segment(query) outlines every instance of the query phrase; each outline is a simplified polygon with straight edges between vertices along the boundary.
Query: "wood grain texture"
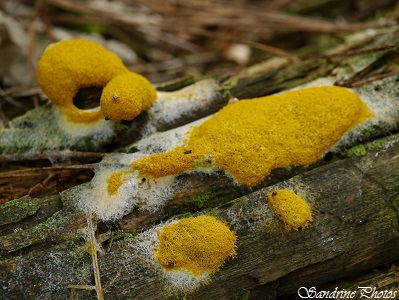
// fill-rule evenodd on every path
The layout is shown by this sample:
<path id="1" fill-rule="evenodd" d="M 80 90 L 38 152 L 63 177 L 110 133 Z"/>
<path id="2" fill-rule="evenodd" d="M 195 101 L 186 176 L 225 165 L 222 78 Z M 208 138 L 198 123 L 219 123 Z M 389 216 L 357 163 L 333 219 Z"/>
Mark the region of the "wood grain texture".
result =
<path id="1" fill-rule="evenodd" d="M 370 152 L 365 156 L 346 159 L 310 170 L 285 181 L 259 190 L 224 204 L 210 213 L 230 222 L 239 237 L 237 258 L 228 262 L 212 277 L 212 281 L 186 297 L 190 299 L 230 299 L 251 290 L 251 299 L 264 299 L 264 295 L 281 295 L 295 293 L 299 286 L 322 285 L 333 279 L 338 280 L 393 261 L 399 257 L 399 224 L 398 219 L 399 197 L 399 147 L 395 144 L 386 150 Z M 3 299 L 29 299 L 38 298 L 65 299 L 71 292 L 65 287 L 69 284 L 91 284 L 89 256 L 76 250 L 84 245 L 83 241 L 65 241 L 55 245 L 43 245 L 2 265 L 0 272 L 5 287 Z M 167 286 L 161 275 L 139 259 L 133 247 L 135 239 L 114 241 L 109 253 L 100 256 L 99 264 L 103 282 L 107 283 L 120 271 L 120 276 L 106 294 L 106 299 L 165 299 Z M 266 202 L 266 194 L 272 190 L 283 186 L 290 187 L 301 193 L 305 192 L 314 212 L 314 223 L 305 231 L 287 232 L 281 222 L 274 217 Z M 79 299 L 93 299 L 93 294 L 89 291 L 78 291 Z"/>
<path id="2" fill-rule="evenodd" d="M 211 214 L 227 221 L 238 234 L 238 255 L 236 259 L 228 261 L 211 278 L 209 283 L 186 295 L 187 299 L 242 299 L 250 294 L 250 299 L 274 299 L 279 296 L 295 294 L 300 286 L 330 286 L 381 266 L 394 263 L 399 258 L 399 156 L 398 135 L 392 135 L 382 122 L 375 125 L 363 140 L 389 135 L 374 151 L 371 147 L 359 156 L 347 157 L 347 148 L 331 159 L 321 160 L 310 166 L 276 170 L 259 186 L 252 188 L 237 185 L 222 173 L 216 173 L 211 176 L 198 174 L 180 175 L 175 192 L 163 208 L 154 213 L 135 210 L 116 222 L 97 223 L 96 238 L 105 251 L 99 257 L 100 281 L 105 285 L 119 275 L 105 293 L 105 299 L 165 299 L 172 295 L 161 271 L 153 268 L 153 264 L 143 259 L 136 246 L 142 231 L 146 231 L 176 215 Z M 81 183 L 70 180 L 74 173 L 63 187 L 59 178 L 43 189 L 48 194 L 13 200 L 13 210 L 8 206 L 0 206 L 0 259 L 0 299 L 96 299 L 94 290 L 70 290 L 67 285 L 94 285 L 91 260 L 87 252 L 86 215 L 75 210 L 67 194 L 57 192 Z M 290 88 L 327 74 L 340 63 L 321 58 L 292 64 L 287 68 L 269 71 L 251 79 L 242 78 L 230 87 L 223 85 L 214 106 L 197 117 L 213 113 L 231 97 L 247 98 L 265 95 Z M 311 204 L 315 220 L 307 230 L 288 233 L 267 204 L 266 194 L 276 188 L 292 188 Z M 136 122 L 127 123 L 110 149 L 115 149 L 140 139 L 139 129 L 148 123 L 148 115 L 143 114 Z M 393 88 L 386 88 L 385 83 L 390 82 L 389 87 L 397 86 L 394 78 L 374 85 L 368 84 L 362 90 L 364 94 L 371 94 L 382 100 L 392 92 L 397 100 L 398 91 Z M 26 180 L 3 173 L 0 188 L 15 180 L 19 187 L 30 181 L 36 185 L 43 180 L 43 168 L 32 168 Z M 173 124 L 161 124 L 156 129 L 158 133 L 192 121 L 191 116 Z M 391 43 L 397 33 L 375 36 L 375 44 Z M 121 150 L 128 152 L 138 151 L 133 144 Z M 399 127 L 399 119 L 391 120 L 392 128 Z M 2 162 L 12 165 L 10 157 L 3 157 Z M 82 170 L 93 168 L 82 161 Z M 399 270 L 393 268 L 392 273 L 396 279 Z M 392 57 L 398 57 L 397 50 L 391 50 Z M 349 45 L 348 49 L 362 45 L 361 41 L 355 45 Z M 392 109 L 399 108 L 394 101 Z M 91 180 L 87 174 L 84 181 Z M 32 156 L 25 161 L 34 161 Z"/>

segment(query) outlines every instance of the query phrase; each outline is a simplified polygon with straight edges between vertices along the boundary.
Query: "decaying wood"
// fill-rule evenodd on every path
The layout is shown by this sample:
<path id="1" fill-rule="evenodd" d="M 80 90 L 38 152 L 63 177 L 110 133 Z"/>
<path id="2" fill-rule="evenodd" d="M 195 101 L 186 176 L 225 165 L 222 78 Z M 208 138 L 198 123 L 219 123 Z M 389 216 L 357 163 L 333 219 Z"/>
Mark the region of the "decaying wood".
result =
<path id="1" fill-rule="evenodd" d="M 330 286 L 332 281 L 337 282 L 387 264 L 393 264 L 399 257 L 399 222 L 398 218 L 399 200 L 399 135 L 385 137 L 389 146 L 370 151 L 359 157 L 336 156 L 337 162 L 322 161 L 307 167 L 298 167 L 274 171 L 268 179 L 256 188 L 241 187 L 222 174 L 207 176 L 196 174 L 180 176 L 176 192 L 166 205 L 155 213 L 135 210 L 117 222 L 97 223 L 96 240 L 108 251 L 98 257 L 98 266 L 105 292 L 104 299 L 164 299 L 171 296 L 161 274 L 142 261 L 134 248 L 138 232 L 152 229 L 154 225 L 177 215 L 201 212 L 218 216 L 228 222 L 238 234 L 238 258 L 227 262 L 213 277 L 210 283 L 187 295 L 187 299 L 226 299 L 250 296 L 250 299 L 273 299 L 279 295 L 295 294 L 300 286 Z M 67 192 L 58 193 L 59 177 L 51 189 L 38 185 L 44 190 L 5 203 L 0 208 L 0 276 L 1 280 L 0 299 L 64 299 L 70 297 L 89 300 L 95 297 L 91 257 L 87 253 L 85 234 L 87 216 L 75 209 Z M 249 98 L 281 91 L 330 73 L 337 63 L 326 56 L 267 71 L 251 78 L 242 78 L 222 84 L 218 104 L 203 114 L 210 114 L 232 97 Z M 296 232 L 287 232 L 268 206 L 265 195 L 275 188 L 289 187 L 306 193 L 314 214 L 314 221 L 308 229 Z M 91 169 L 91 159 L 99 159 L 102 155 L 71 155 L 67 158 L 84 165 L 41 167 L 30 171 L 35 185 L 46 180 L 49 171 Z M 360 71 L 352 77 L 354 83 L 371 78 L 365 76 L 375 71 L 395 72 L 395 67 L 382 68 L 387 64 L 380 60 L 365 72 Z M 125 124 L 128 133 L 146 122 L 145 115 L 134 124 Z M 381 128 L 374 128 L 367 138 L 390 134 Z M 0 176 L 0 191 L 6 180 L 21 171 L 13 171 Z M 14 160 L 32 159 L 19 156 L 2 157 L 0 162 L 7 164 Z M 156 128 L 161 131 L 192 121 L 187 118 L 182 122 Z M 127 143 L 122 134 L 112 147 L 117 148 Z M 398 58 L 397 50 L 388 48 L 383 51 L 390 51 L 386 57 Z M 398 269 L 391 268 L 393 282 L 397 282 Z M 134 144 L 120 151 L 135 152 Z M 18 181 L 17 187 L 22 186 L 22 181 Z M 86 181 L 92 177 L 86 175 Z"/>
<path id="2" fill-rule="evenodd" d="M 265 293 L 279 295 L 295 293 L 299 286 L 318 286 L 328 283 L 332 277 L 336 280 L 368 270 L 393 261 L 399 256 L 398 190 L 399 186 L 399 148 L 396 144 L 387 150 L 371 152 L 362 157 L 349 158 L 305 172 L 288 180 L 236 199 L 217 208 L 212 213 L 228 221 L 237 232 L 239 238 L 237 258 L 226 263 L 219 272 L 214 275 L 211 282 L 191 295 L 188 299 L 228 299 L 249 291 L 255 300 Z M 44 244 L 24 255 L 13 257 L 8 263 L 4 263 L 1 271 L 7 299 L 29 299 L 39 295 L 44 298 L 65 299 L 69 294 L 67 284 L 89 284 L 92 280 L 88 256 L 76 250 L 84 245 L 83 240 L 62 241 L 53 246 Z M 139 261 L 129 246 L 135 239 L 122 240 L 113 243 L 110 252 L 100 256 L 99 266 L 103 282 L 108 282 L 120 271 L 120 276 L 105 296 L 110 299 L 126 298 L 131 299 L 166 299 L 162 277 L 155 276 Z M 283 224 L 266 213 L 262 215 L 258 211 L 267 207 L 265 194 L 284 185 L 299 189 L 306 188 L 314 213 L 314 222 L 307 230 L 295 232 L 286 232 Z M 80 299 L 92 298 L 92 294 L 86 291 L 76 291 Z"/>

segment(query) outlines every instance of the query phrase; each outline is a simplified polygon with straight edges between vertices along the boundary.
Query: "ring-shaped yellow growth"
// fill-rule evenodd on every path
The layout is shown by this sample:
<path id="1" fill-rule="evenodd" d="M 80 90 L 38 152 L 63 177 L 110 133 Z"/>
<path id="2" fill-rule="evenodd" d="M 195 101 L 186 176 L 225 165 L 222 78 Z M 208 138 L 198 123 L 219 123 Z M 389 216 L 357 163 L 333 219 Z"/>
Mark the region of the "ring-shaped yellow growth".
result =
<path id="1" fill-rule="evenodd" d="M 179 222 L 167 225 L 158 231 L 159 244 L 155 251 L 155 257 L 164 269 L 168 271 L 175 270 L 183 270 L 191 272 L 195 276 L 200 276 L 205 272 L 211 274 L 217 271 L 227 258 L 233 258 L 237 255 L 236 251 L 237 247 L 236 244 L 237 238 L 235 232 L 230 230 L 228 226 L 223 222 L 211 216 L 200 216 L 196 218 L 192 217 L 180 220 Z"/>
<path id="2" fill-rule="evenodd" d="M 267 194 L 268 202 L 279 219 L 283 221 L 287 230 L 293 230 L 304 229 L 308 227 L 313 220 L 312 213 L 310 207 L 306 201 L 301 198 L 293 191 L 288 189 L 282 190 L 276 190 L 271 193 Z"/>
<path id="3" fill-rule="evenodd" d="M 42 55 L 38 63 L 37 72 L 37 80 L 44 93 L 67 115 L 69 121 L 79 123 L 88 123 L 97 121 L 104 116 L 100 109 L 88 111 L 77 108 L 73 103 L 73 99 L 76 95 L 79 89 L 87 87 L 105 87 L 109 81 L 118 76 L 128 72 L 128 70 L 118 56 L 96 43 L 85 39 L 78 39 L 74 40 L 65 40 L 49 45 Z"/>
<path id="4" fill-rule="evenodd" d="M 155 101 L 157 97 L 157 93 L 148 80 L 144 77 L 136 73 L 127 73 L 116 77 L 107 84 L 103 90 L 100 102 L 101 110 L 106 118 L 113 121 L 122 120 L 132 120 L 143 111 L 148 109 Z"/>

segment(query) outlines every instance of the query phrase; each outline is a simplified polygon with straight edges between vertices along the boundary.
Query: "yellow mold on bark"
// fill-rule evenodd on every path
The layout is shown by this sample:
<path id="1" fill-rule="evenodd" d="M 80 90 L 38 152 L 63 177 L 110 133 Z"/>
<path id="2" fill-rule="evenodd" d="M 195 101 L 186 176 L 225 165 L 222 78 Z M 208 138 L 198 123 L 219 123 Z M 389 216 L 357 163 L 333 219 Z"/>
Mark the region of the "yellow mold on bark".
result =
<path id="1" fill-rule="evenodd" d="M 236 250 L 236 243 L 237 239 L 235 232 L 231 231 L 225 223 L 211 216 L 201 216 L 194 218 L 192 217 L 180 220 L 179 222 L 168 225 L 158 231 L 159 244 L 154 253 L 156 259 L 165 270 L 182 270 L 191 272 L 195 276 L 200 276 L 205 273 L 211 274 L 217 271 L 227 258 L 233 258 L 237 255 Z"/>
<path id="2" fill-rule="evenodd" d="M 119 188 L 123 183 L 124 181 L 122 177 L 126 171 L 119 171 L 112 173 L 107 179 L 107 189 L 108 195 L 116 195 L 118 192 Z"/>
<path id="3" fill-rule="evenodd" d="M 216 166 L 222 168 L 234 177 L 236 181 L 252 186 L 261 183 L 275 168 L 285 168 L 292 165 L 306 165 L 314 163 L 348 131 L 357 124 L 371 117 L 372 113 L 358 96 L 346 88 L 332 86 L 308 88 L 265 97 L 239 101 L 222 109 L 216 114 L 198 127 L 193 128 L 184 145 L 167 152 L 144 157 L 132 164 L 132 168 L 139 171 L 139 176 L 156 178 L 175 174 L 205 166 Z"/>
<path id="4" fill-rule="evenodd" d="M 268 202 L 279 219 L 283 221 L 287 230 L 293 230 L 304 229 L 308 227 L 313 220 L 313 218 L 310 207 L 307 202 L 298 196 L 294 191 L 290 190 L 276 190 L 271 193 L 267 194 Z"/>
<path id="5" fill-rule="evenodd" d="M 105 87 L 102 94 L 100 102 L 101 110 L 106 118 L 113 121 L 122 120 L 132 120 L 143 111 L 148 109 L 155 101 L 157 97 L 157 93 L 148 80 L 142 76 L 136 73 L 126 73 L 111 80 Z"/>
<path id="6" fill-rule="evenodd" d="M 49 46 L 42 55 L 38 63 L 37 72 L 37 80 L 44 93 L 67 115 L 69 121 L 77 123 L 89 123 L 98 121 L 103 116 L 100 109 L 91 111 L 78 109 L 73 103 L 74 98 L 79 89 L 86 87 L 104 87 L 112 79 L 129 71 L 118 56 L 92 41 L 81 39 L 75 40 L 64 40 Z"/>

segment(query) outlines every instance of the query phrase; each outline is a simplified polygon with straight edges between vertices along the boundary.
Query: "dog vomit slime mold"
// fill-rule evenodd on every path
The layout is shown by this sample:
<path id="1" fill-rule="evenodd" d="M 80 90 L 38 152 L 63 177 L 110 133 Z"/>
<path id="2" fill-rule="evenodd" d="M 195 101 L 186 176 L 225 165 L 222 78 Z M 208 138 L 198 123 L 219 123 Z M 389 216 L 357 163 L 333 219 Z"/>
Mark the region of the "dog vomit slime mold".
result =
<path id="1" fill-rule="evenodd" d="M 194 218 L 192 217 L 180 220 L 179 222 L 168 225 L 158 231 L 159 244 L 155 251 L 155 258 L 164 269 L 166 271 L 178 270 L 187 271 L 198 277 L 203 275 L 204 273 L 211 274 L 217 271 L 227 258 L 236 256 L 236 243 L 237 239 L 235 232 L 231 231 L 225 223 L 211 216 L 201 216 Z"/>
<path id="2" fill-rule="evenodd" d="M 285 168 L 292 165 L 307 165 L 316 162 L 330 148 L 342 138 L 344 134 L 357 124 L 372 117 L 372 113 L 361 99 L 354 93 L 346 88 L 330 86 L 301 89 L 280 94 L 247 100 L 243 100 L 227 106 L 222 109 L 212 117 L 190 131 L 183 145 L 166 152 L 143 157 L 131 163 L 132 171 L 138 171 L 138 176 L 145 178 L 157 178 L 205 168 L 218 167 L 223 169 L 237 181 L 249 186 L 255 186 L 264 180 L 274 168 Z M 108 187 L 108 192 L 116 194 L 121 180 L 116 177 L 123 177 L 122 173 L 115 173 L 110 181 L 113 185 Z"/>
<path id="3" fill-rule="evenodd" d="M 284 190 L 276 190 L 271 193 L 267 194 L 268 202 L 279 219 L 283 221 L 287 230 L 293 230 L 304 229 L 308 227 L 313 220 L 313 218 L 310 207 L 307 202 L 298 196 L 295 192 L 291 190 L 286 189 Z"/>
<path id="4" fill-rule="evenodd" d="M 132 120 L 143 111 L 147 110 L 154 103 L 157 98 L 157 94 L 149 81 L 144 77 L 136 73 L 126 73 L 113 79 L 104 87 L 100 101 L 101 110 L 106 118 L 112 121 L 123 120 Z"/>
<path id="5" fill-rule="evenodd" d="M 52 101 L 67 117 L 68 121 L 76 123 L 93 123 L 105 117 L 113 121 L 120 120 L 131 120 L 144 110 L 148 109 L 157 98 L 157 94 L 149 81 L 140 75 L 129 71 L 118 56 L 94 42 L 83 39 L 65 40 L 49 45 L 38 62 L 37 73 L 37 81 L 43 91 Z M 74 105 L 73 100 L 79 90 L 87 87 L 97 87 L 104 88 L 100 102 L 100 108 L 88 110 L 79 109 Z"/>

